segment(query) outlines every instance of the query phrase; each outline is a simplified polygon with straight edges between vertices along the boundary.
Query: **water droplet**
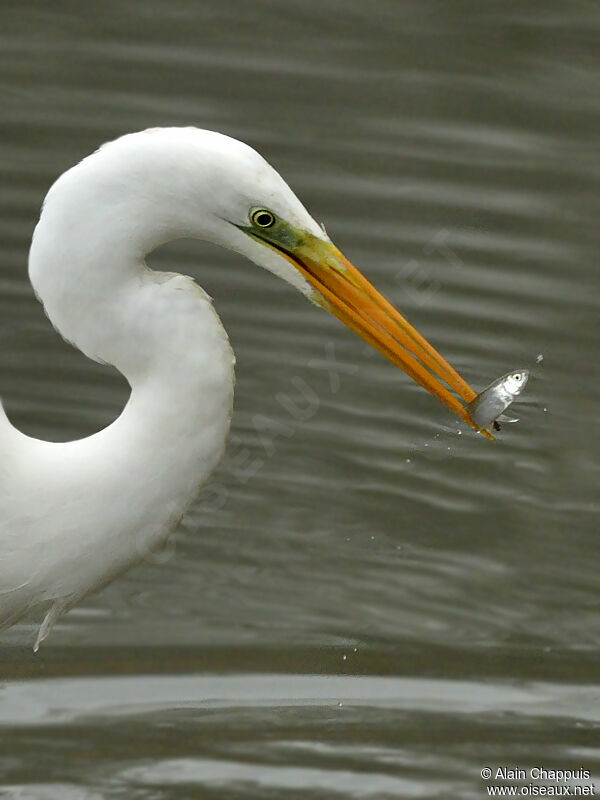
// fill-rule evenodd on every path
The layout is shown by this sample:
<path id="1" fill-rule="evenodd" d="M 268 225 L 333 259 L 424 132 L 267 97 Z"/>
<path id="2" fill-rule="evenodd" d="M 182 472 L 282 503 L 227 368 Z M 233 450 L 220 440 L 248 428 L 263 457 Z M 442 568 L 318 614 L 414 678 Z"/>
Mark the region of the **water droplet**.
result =
<path id="1" fill-rule="evenodd" d="M 344 653 L 343 658 L 344 661 L 347 660 L 347 655 L 345 654 Z"/>
<path id="2" fill-rule="evenodd" d="M 536 363 L 542 363 L 544 359 L 544 357 L 542 353 L 539 353 L 536 357 Z"/>

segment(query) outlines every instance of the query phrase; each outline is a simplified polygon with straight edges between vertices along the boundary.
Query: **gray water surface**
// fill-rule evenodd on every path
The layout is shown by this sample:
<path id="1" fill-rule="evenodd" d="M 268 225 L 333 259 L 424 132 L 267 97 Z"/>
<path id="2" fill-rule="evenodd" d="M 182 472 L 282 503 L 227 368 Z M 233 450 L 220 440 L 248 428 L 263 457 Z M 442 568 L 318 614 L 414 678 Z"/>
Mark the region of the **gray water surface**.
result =
<path id="1" fill-rule="evenodd" d="M 193 275 L 213 297 L 237 354 L 236 409 L 228 451 L 209 492 L 190 510 L 172 546 L 66 615 L 37 656 L 30 652 L 35 626 L 25 622 L 3 635 L 0 647 L 0 795 L 12 798 L 151 798 L 485 797 L 481 768 L 507 765 L 600 770 L 600 586 L 598 397 L 600 156 L 600 10 L 595 2 L 438 2 L 412 0 L 190 3 L 183 0 L 73 3 L 0 3 L 0 394 L 13 421 L 30 434 L 61 441 L 86 435 L 113 421 L 127 399 L 127 384 L 114 371 L 91 362 L 56 337 L 31 291 L 25 271 L 29 241 L 45 192 L 55 177 L 108 138 L 154 125 L 195 125 L 219 130 L 253 144 L 280 171 L 338 245 L 478 389 L 513 367 L 532 368 L 532 379 L 515 411 L 520 420 L 491 443 L 476 435 L 350 332 L 283 284 L 235 255 L 197 242 L 175 242 L 153 255 L 152 265 Z M 286 432 L 267 444 L 257 430 L 257 414 L 279 422 Z M 286 398 L 300 402 L 307 385 L 316 399 L 304 414 L 291 416 Z M 240 458 L 257 464 L 250 476 L 239 469 Z M 322 365 L 334 357 L 340 368 L 334 375 Z"/>

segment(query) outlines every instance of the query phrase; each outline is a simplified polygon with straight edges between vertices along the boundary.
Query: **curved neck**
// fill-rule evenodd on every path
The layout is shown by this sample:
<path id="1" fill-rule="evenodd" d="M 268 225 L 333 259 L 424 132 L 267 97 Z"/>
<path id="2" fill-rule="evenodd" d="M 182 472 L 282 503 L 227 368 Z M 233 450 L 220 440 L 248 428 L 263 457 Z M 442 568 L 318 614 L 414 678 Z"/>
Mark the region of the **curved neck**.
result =
<path id="1" fill-rule="evenodd" d="M 113 365 L 127 378 L 132 390 L 127 406 L 114 423 L 93 436 L 104 447 L 107 475 L 119 465 L 129 473 L 151 477 L 157 483 L 148 489 L 164 500 L 165 509 L 175 496 L 178 509 L 183 508 L 216 465 L 222 453 L 232 413 L 234 357 L 225 331 L 213 307 L 210 297 L 188 276 L 150 271 L 141 259 L 113 251 L 112 266 L 118 266 L 119 279 L 113 286 L 102 270 L 63 289 L 64 297 L 51 281 L 45 282 L 42 297 L 48 315 L 59 331 L 89 356 Z M 84 278 L 90 267 L 90 257 L 82 263 L 70 265 L 69 271 L 72 276 L 79 268 Z M 50 250 L 43 270 L 51 268 L 57 255 Z"/>
<path id="2" fill-rule="evenodd" d="M 142 419 L 149 437 L 157 434 L 156 426 L 176 424 L 194 431 L 202 421 L 216 416 L 228 423 L 228 408 L 231 404 L 233 358 L 227 337 L 207 295 L 189 277 L 152 271 L 145 265 L 145 254 L 167 240 L 195 233 L 191 218 L 168 198 L 176 190 L 177 172 L 170 186 L 158 180 L 165 166 L 152 173 L 153 162 L 145 158 L 146 169 L 129 174 L 122 158 L 115 160 L 99 151 L 59 178 L 48 194 L 30 246 L 29 267 L 30 280 L 51 321 L 60 334 L 90 358 L 116 367 L 128 380 L 133 393 L 123 417 L 134 427 Z"/>
<path id="3" fill-rule="evenodd" d="M 138 238 L 122 239 L 117 226 L 108 226 L 92 240 L 80 232 L 70 239 L 57 223 L 55 215 L 44 212 L 36 229 L 30 254 L 30 274 L 32 282 L 50 320 L 62 336 L 94 360 L 114 366 L 125 376 L 133 390 L 144 387 L 155 396 L 183 394 L 196 396 L 202 391 L 219 361 L 229 367 L 232 357 L 227 336 L 212 306 L 211 299 L 191 278 L 173 273 L 156 272 L 148 268 L 141 253 L 148 245 L 145 227 Z"/>
<path id="4" fill-rule="evenodd" d="M 172 224 L 166 226 L 162 216 L 168 217 L 166 201 L 159 198 L 145 207 L 147 193 L 130 191 L 122 196 L 119 202 L 111 202 L 103 190 L 103 171 L 96 168 L 95 156 L 85 160 L 61 177 L 49 191 L 33 236 L 29 257 L 29 272 L 31 283 L 49 318 L 61 335 L 92 359 L 115 366 L 132 382 L 137 371 L 146 369 L 167 328 L 167 321 L 160 316 L 163 276 L 147 269 L 144 256 L 161 243 L 177 236 L 177 228 Z"/>

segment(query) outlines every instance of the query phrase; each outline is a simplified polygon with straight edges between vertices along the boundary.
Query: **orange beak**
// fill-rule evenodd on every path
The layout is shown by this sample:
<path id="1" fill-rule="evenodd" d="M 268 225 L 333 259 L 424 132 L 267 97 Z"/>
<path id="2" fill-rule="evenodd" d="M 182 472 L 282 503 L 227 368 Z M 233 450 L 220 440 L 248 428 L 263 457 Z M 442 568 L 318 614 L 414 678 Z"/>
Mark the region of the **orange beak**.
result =
<path id="1" fill-rule="evenodd" d="M 299 270 L 316 291 L 314 300 L 332 313 L 434 396 L 466 423 L 479 430 L 460 400 L 467 404 L 476 397 L 476 393 L 454 369 L 432 346 L 365 278 L 342 254 L 334 245 L 309 234 L 290 252 L 281 251 Z M 458 394 L 459 400 L 450 390 Z"/>

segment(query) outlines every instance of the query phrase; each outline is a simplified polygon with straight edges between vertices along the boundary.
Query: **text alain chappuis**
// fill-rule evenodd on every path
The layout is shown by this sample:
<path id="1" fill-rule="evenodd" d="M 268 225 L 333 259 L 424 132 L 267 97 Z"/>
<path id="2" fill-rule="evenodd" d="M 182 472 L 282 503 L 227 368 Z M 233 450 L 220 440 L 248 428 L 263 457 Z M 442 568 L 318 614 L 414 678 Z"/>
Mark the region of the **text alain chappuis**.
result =
<path id="1" fill-rule="evenodd" d="M 498 766 L 493 768 L 489 767 L 482 768 L 480 772 L 482 778 L 486 781 L 503 781 L 505 786 L 488 785 L 488 794 L 492 790 L 506 790 L 501 792 L 493 791 L 494 794 L 541 796 L 595 796 L 595 785 L 589 782 L 591 778 L 591 771 L 583 768 L 573 769 L 553 769 L 537 766 L 526 769 L 515 767 Z M 535 782 L 519 786 L 509 786 L 505 784 L 517 782 L 521 783 L 527 781 Z"/>

